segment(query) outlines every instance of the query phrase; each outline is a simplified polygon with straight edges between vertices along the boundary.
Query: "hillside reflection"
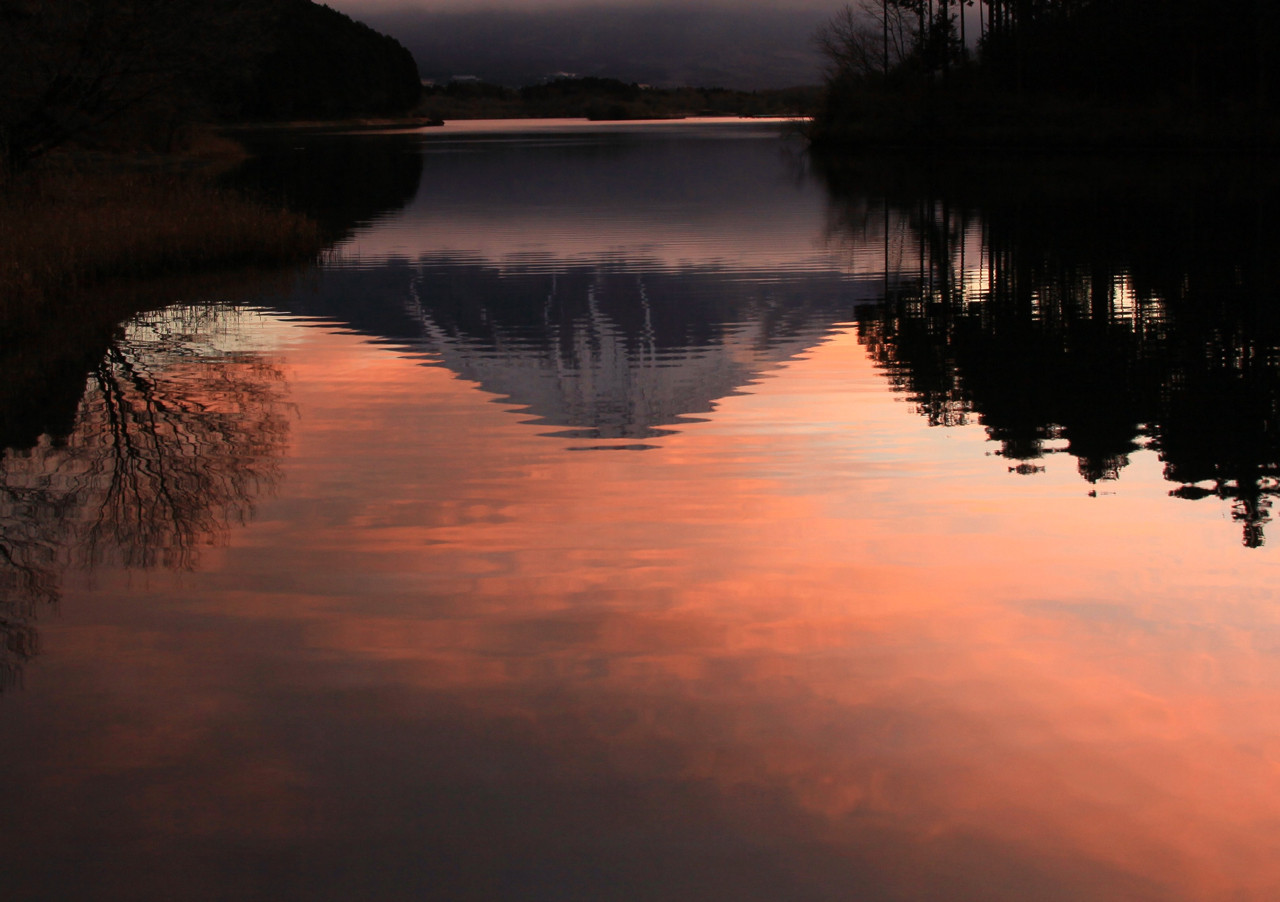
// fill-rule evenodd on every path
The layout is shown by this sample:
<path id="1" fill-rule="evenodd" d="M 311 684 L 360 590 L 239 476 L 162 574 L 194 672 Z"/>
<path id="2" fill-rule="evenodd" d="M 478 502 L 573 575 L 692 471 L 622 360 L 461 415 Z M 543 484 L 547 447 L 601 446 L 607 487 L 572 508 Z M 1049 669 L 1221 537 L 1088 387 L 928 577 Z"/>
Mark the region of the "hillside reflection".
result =
<path id="1" fill-rule="evenodd" d="M 312 216 L 334 241 L 385 215 L 404 208 L 419 190 L 423 166 L 421 149 L 412 137 L 400 134 L 333 135 L 250 130 L 236 135 L 254 154 L 226 176 L 227 184 Z"/>
<path id="2" fill-rule="evenodd" d="M 1265 215 L 1271 193 L 1246 166 L 1224 173 L 1201 161 L 1189 170 L 1077 167 L 1023 179 L 1016 169 L 997 180 L 979 170 L 921 185 L 874 166 L 828 165 L 824 172 L 831 193 L 833 230 L 849 242 L 881 246 L 886 263 L 882 302 L 859 310 L 858 335 L 892 382 L 934 426 L 980 422 L 1019 475 L 1038 473 L 1047 454 L 1074 456 L 1081 477 L 1093 484 L 1121 478 L 1133 452 L 1146 447 L 1157 452 L 1176 498 L 1226 501 L 1248 547 L 1262 546 L 1274 496 L 1280 491 L 1280 319 L 1276 314 L 1279 283 L 1271 254 L 1278 226 Z"/>
<path id="3" fill-rule="evenodd" d="M 289 432 L 283 373 L 272 360 L 237 346 L 234 312 L 222 307 L 175 307 L 139 317 L 120 330 L 89 374 L 69 432 L 45 435 L 32 447 L 5 450 L 0 457 L 0 690 L 12 683 L 38 648 L 36 621 L 41 609 L 57 602 L 61 573 L 68 568 L 91 568 L 106 564 L 131 569 L 195 567 L 203 547 L 219 543 L 231 526 L 244 523 L 252 513 L 255 498 L 273 487 Z"/>

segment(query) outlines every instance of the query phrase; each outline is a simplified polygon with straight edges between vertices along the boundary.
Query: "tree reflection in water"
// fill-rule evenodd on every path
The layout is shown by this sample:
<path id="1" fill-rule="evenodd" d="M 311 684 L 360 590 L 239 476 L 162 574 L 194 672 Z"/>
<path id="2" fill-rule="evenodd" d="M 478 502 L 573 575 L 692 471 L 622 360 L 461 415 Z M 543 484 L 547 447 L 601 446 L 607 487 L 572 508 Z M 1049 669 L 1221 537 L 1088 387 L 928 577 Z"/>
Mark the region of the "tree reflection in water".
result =
<path id="1" fill-rule="evenodd" d="M 1280 490 L 1280 282 L 1268 253 L 1277 229 L 1263 214 L 1270 192 L 1247 173 L 1228 176 L 1199 161 L 1192 173 L 1162 171 L 1142 177 L 1120 167 L 1053 174 L 1004 172 L 998 181 L 972 170 L 923 185 L 897 174 L 833 164 L 821 169 L 832 192 L 832 231 L 856 247 L 879 246 L 884 258 L 884 300 L 859 312 L 859 337 L 893 383 L 933 425 L 953 426 L 977 419 L 1011 462 L 1010 472 L 1033 475 L 1046 455 L 1064 453 L 1075 457 L 1080 475 L 1092 484 L 1117 479 L 1139 448 L 1157 452 L 1177 498 L 1228 500 L 1248 547 L 1262 546 L 1273 499 Z"/>
<path id="2" fill-rule="evenodd" d="M 60 573 L 68 567 L 90 568 L 110 564 L 136 569 L 196 567 L 201 548 L 224 540 L 229 529 L 250 519 L 255 498 L 273 487 L 290 430 L 283 372 L 273 360 L 244 347 L 239 322 L 248 314 L 225 307 L 179 306 L 140 316 L 121 329 L 89 376 L 69 435 L 43 436 L 33 448 L 6 450 L 0 460 L 0 690 L 13 683 L 38 650 L 37 613 L 58 601 Z"/>

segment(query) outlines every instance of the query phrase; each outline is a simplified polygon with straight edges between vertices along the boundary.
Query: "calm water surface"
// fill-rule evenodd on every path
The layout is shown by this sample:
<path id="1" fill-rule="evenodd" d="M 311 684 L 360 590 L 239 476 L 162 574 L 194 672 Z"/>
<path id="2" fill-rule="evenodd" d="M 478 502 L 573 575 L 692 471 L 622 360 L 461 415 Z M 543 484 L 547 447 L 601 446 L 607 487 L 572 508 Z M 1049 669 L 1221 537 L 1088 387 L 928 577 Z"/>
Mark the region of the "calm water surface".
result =
<path id="1" fill-rule="evenodd" d="M 1280 893 L 1280 572 L 1268 532 L 1280 457 L 1275 197 L 1241 166 L 1056 167 L 949 172 L 935 160 L 816 165 L 766 123 L 498 126 L 285 142 L 241 176 L 309 208 L 340 237 L 324 267 L 256 289 L 192 288 L 50 364 L 47 397 L 6 411 L 1 497 L 0 867 L 7 899 L 1270 899 Z"/>

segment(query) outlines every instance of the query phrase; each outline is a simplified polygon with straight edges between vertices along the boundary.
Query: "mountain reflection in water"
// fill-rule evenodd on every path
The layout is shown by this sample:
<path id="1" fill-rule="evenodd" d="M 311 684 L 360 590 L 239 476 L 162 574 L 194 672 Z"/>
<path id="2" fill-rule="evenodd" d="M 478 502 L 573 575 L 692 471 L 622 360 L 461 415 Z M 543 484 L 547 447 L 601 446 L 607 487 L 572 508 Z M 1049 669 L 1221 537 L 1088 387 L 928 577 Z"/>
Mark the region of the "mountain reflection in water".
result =
<path id="1" fill-rule="evenodd" d="M 708 270 L 646 272 L 615 266 L 565 264 L 549 272 L 545 267 L 494 264 L 463 258 L 424 256 L 413 262 L 391 261 L 373 270 L 337 270 L 315 288 L 296 293 L 287 303 L 288 312 L 315 318 L 336 319 L 453 371 L 521 409 L 557 437 L 590 440 L 655 438 L 670 433 L 669 428 L 713 411 L 717 401 L 739 391 L 763 373 L 819 342 L 852 308 L 852 287 L 844 278 L 811 276 L 766 280 Z"/>

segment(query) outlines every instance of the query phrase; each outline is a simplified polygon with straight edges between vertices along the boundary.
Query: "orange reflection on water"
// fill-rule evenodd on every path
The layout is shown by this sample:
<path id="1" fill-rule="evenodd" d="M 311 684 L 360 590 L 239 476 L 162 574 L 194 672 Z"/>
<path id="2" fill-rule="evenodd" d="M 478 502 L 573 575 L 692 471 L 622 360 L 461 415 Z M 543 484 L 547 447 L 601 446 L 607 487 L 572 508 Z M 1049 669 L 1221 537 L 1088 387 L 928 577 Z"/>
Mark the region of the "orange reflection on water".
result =
<path id="1" fill-rule="evenodd" d="M 445 851 L 458 887 L 489 886 L 496 860 L 528 879 L 591 862 L 622 898 L 621 874 L 643 873 L 643 889 L 687 894 L 701 874 L 711 896 L 821 898 L 1267 898 L 1280 890 L 1280 686 L 1270 554 L 1240 548 L 1217 510 L 1167 500 L 1155 460 L 1137 459 L 1111 497 L 1091 498 L 1067 461 L 1027 480 L 987 455 L 981 430 L 931 430 L 884 386 L 852 335 L 843 332 L 645 452 L 576 451 L 441 368 L 425 367 L 350 336 L 275 326 L 289 339 L 287 371 L 299 411 L 278 495 L 183 583 L 180 604 L 166 579 L 142 589 L 108 573 L 67 600 L 65 622 L 49 628 L 50 681 L 63 670 L 110 671 L 93 723 L 129 710 L 152 729 L 94 731 L 90 759 L 65 769 L 88 777 L 122 759 L 198 773 L 221 815 L 176 820 L 174 830 L 234 835 L 235 812 L 276 813 L 276 842 L 313 864 L 344 843 L 358 863 L 370 828 Z M 159 728 L 178 685 L 187 725 Z M 215 758 L 193 738 L 219 734 Z"/>

